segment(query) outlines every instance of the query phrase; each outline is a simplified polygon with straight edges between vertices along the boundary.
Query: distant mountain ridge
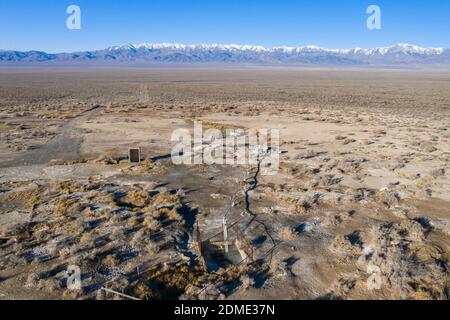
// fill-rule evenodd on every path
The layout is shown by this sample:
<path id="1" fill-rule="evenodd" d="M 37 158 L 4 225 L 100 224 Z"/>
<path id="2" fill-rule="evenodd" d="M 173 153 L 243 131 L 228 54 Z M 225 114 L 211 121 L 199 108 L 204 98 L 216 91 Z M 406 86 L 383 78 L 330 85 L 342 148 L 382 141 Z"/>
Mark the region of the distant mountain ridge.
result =
<path id="1" fill-rule="evenodd" d="M 103 50 L 51 54 L 41 51 L 26 51 L 0 50 L 0 65 L 140 65 L 175 64 L 237 64 L 272 65 L 329 65 L 340 66 L 415 65 L 450 65 L 450 49 L 438 48 L 425 48 L 408 44 L 398 44 L 393 46 L 368 49 L 357 48 L 351 49 L 328 49 L 315 46 L 293 47 L 276 47 L 268 48 L 260 46 L 242 45 L 221 45 L 217 44 L 209 45 L 157 44 L 144 43 L 136 45 L 132 44 L 111 47 Z"/>

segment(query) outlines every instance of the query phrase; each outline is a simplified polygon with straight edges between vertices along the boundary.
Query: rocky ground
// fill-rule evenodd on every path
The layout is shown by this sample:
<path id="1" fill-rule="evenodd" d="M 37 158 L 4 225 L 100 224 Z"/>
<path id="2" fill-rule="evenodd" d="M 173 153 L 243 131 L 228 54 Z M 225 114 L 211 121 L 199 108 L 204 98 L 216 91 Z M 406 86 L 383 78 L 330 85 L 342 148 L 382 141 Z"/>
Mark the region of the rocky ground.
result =
<path id="1" fill-rule="evenodd" d="M 0 75 L 0 299 L 113 299 L 121 296 L 101 291 L 106 288 L 141 299 L 448 299 L 450 295 L 449 253 L 450 249 L 450 74 L 419 71 L 332 70 L 259 70 L 96 70 L 23 70 L 3 69 Z M 192 129 L 192 120 L 202 120 L 208 127 L 253 129 L 270 128 L 281 130 L 281 153 L 280 171 L 274 176 L 262 176 L 255 165 L 207 165 L 175 166 L 170 159 L 172 132 L 176 129 Z M 80 267 L 82 274 L 82 290 L 67 290 L 67 268 L 74 265 Z M 229 211 L 230 253 L 223 252 L 222 216 Z M 127 148 L 141 146 L 146 160 L 139 164 L 128 163 Z"/>

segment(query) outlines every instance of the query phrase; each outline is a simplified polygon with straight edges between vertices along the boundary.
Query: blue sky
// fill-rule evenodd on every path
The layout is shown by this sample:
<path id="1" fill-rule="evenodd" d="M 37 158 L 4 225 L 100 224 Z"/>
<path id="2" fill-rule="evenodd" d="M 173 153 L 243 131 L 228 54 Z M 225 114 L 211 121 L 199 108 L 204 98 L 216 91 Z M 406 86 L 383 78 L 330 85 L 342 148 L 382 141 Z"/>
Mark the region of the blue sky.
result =
<path id="1" fill-rule="evenodd" d="M 190 44 L 209 43 L 234 44 L 252 44 L 268 46 L 288 45 L 299 46 L 312 44 L 330 48 L 371 47 L 392 45 L 398 43 L 410 43 L 423 46 L 450 47 L 450 0 L 273 0 L 269 1 L 261 0 L 125 0 L 0 0 L 0 49 L 28 50 L 33 49 L 55 52 L 99 49 L 120 44 L 150 42 L 154 43 L 167 42 Z M 382 30 L 371 30 L 366 29 L 366 9 L 371 4 L 378 4 L 382 10 Z M 82 30 L 71 30 L 66 29 L 66 8 L 73 3 L 81 7 L 82 14 Z"/>

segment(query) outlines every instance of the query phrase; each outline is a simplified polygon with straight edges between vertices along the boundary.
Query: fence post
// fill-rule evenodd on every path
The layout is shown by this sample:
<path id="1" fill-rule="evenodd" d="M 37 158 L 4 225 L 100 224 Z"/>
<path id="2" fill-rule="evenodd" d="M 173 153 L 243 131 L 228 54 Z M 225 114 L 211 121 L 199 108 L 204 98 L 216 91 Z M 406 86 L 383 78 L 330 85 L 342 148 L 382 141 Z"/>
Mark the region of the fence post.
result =
<path id="1" fill-rule="evenodd" d="M 205 259 L 203 255 L 203 241 L 202 241 L 200 229 L 198 221 L 197 220 L 196 229 L 196 244 L 200 265 L 206 272 L 207 270 L 207 264 Z"/>
<path id="2" fill-rule="evenodd" d="M 228 231 L 227 220 L 225 216 L 223 219 L 223 228 L 224 244 L 225 252 L 227 253 L 229 252 L 228 235 Z"/>

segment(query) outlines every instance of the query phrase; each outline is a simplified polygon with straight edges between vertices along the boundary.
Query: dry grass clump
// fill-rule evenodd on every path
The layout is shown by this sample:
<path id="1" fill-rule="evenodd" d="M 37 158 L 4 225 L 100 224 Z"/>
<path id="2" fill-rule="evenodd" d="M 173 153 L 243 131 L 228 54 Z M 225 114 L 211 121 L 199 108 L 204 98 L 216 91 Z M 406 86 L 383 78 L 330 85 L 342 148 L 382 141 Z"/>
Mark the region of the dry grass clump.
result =
<path id="1" fill-rule="evenodd" d="M 23 187 L 32 183 L 32 181 L 28 180 L 24 181 L 9 181 L 1 182 L 0 185 L 0 190 L 6 189 L 4 190 L 13 189 Z"/>
<path id="2" fill-rule="evenodd" d="M 161 251 L 161 246 L 158 242 L 154 240 L 154 235 L 156 232 L 155 230 L 145 229 L 141 229 L 135 233 L 130 242 L 131 247 L 140 251 L 147 257 L 153 257 Z"/>
<path id="3" fill-rule="evenodd" d="M 106 154 L 100 156 L 92 162 L 106 165 L 117 165 L 119 162 L 119 160 L 115 157 L 110 154 Z"/>
<path id="4" fill-rule="evenodd" d="M 244 130 L 244 128 L 235 125 L 218 123 L 214 122 L 206 121 L 203 120 L 202 123 L 203 129 L 206 130 L 211 129 L 215 129 L 220 131 L 224 134 L 229 130 Z M 186 122 L 193 125 L 196 120 L 192 119 L 186 119 Z"/>
<path id="5" fill-rule="evenodd" d="M 28 235 L 28 225 L 26 224 L 17 224 L 12 226 L 6 227 L 2 227 L 0 230 L 0 236 L 2 237 L 15 239 L 17 240 L 21 238 L 29 236 Z"/>
<path id="6" fill-rule="evenodd" d="M 231 284 L 232 287 L 236 286 L 238 281 L 245 289 L 246 284 L 243 283 L 247 280 L 244 279 L 248 277 L 249 266 L 254 273 L 264 272 L 262 269 L 254 265 L 248 266 L 234 266 L 234 265 L 224 269 L 220 269 L 214 274 L 209 274 L 209 276 L 201 282 L 196 285 L 189 285 L 186 289 L 184 295 L 180 298 L 190 300 L 222 300 L 226 298 L 224 293 L 227 289 L 227 286 Z"/>
<path id="7" fill-rule="evenodd" d="M 77 182 L 61 181 L 53 184 L 53 190 L 40 200 L 45 202 L 42 207 L 38 207 L 35 217 L 39 222 L 32 225 L 26 233 L 27 242 L 22 249 L 17 248 L 14 252 L 26 254 L 26 263 L 43 263 L 45 256 L 27 257 L 35 248 L 30 249 L 28 242 L 39 241 L 38 251 L 50 254 L 52 258 L 62 262 L 77 256 L 81 264 L 88 264 L 79 252 L 91 252 L 94 260 L 95 268 L 99 267 L 106 272 L 113 274 L 126 267 L 135 268 L 134 258 L 122 260 L 122 253 L 108 253 L 112 248 L 124 248 L 124 254 L 131 252 L 130 246 L 138 258 L 155 259 L 162 249 L 172 245 L 170 241 L 164 238 L 166 233 L 170 233 L 172 224 L 168 221 L 180 221 L 181 217 L 178 211 L 182 195 L 163 190 L 158 193 L 155 189 L 157 185 L 152 183 L 142 188 L 138 186 L 131 187 L 89 182 Z M 172 280 L 169 275 L 160 274 L 162 281 L 168 282 L 166 294 L 170 295 L 184 287 L 180 270 Z M 120 210 L 112 213 L 111 208 L 111 202 Z M 44 286 L 44 290 L 60 290 Z M 50 283 L 46 278 L 42 284 Z M 163 240 L 157 240 L 161 235 Z M 52 237 L 58 239 L 53 242 Z"/>
<path id="8" fill-rule="evenodd" d="M 161 228 L 161 226 L 160 222 L 153 217 L 151 216 L 146 216 L 143 221 L 143 225 L 150 230 L 157 230 Z"/>
<path id="9" fill-rule="evenodd" d="M 150 191 L 154 191 L 155 184 L 150 182 L 145 188 L 133 189 L 129 191 L 123 196 L 119 198 L 114 198 L 114 202 L 119 206 L 128 206 L 134 208 L 138 208 L 142 209 L 148 207 L 157 208 L 168 207 L 172 207 L 176 205 L 180 202 L 180 196 L 177 194 L 172 194 L 166 191 L 162 191 L 153 196 L 150 195 Z"/>
<path id="10" fill-rule="evenodd" d="M 96 233 L 94 232 L 84 232 L 80 238 L 79 239 L 79 244 L 82 246 L 92 246 L 94 243 L 96 237 Z"/>
<path id="11" fill-rule="evenodd" d="M 363 241 L 361 237 L 359 232 L 356 231 L 348 235 L 338 235 L 335 237 L 330 245 L 330 249 L 340 255 L 347 257 L 356 257 L 360 255 L 362 251 L 362 245 Z"/>
<path id="12" fill-rule="evenodd" d="M 173 209 L 167 208 L 160 208 L 162 209 L 158 209 L 154 214 L 157 219 L 162 220 L 169 219 L 167 220 L 174 221 L 181 221 L 182 218 L 181 217 L 177 210 L 177 208 L 171 208 Z"/>
<path id="13" fill-rule="evenodd" d="M 356 142 L 356 140 L 354 139 L 346 139 L 342 141 L 343 146 L 344 145 L 348 145 Z"/>
<path id="14" fill-rule="evenodd" d="M 156 166 L 154 162 L 150 160 L 147 160 L 143 161 L 138 164 L 134 164 L 122 170 L 123 173 L 129 175 L 144 175 L 150 173 Z"/>
<path id="15" fill-rule="evenodd" d="M 164 191 L 159 193 L 153 198 L 153 205 L 156 207 L 167 206 L 171 206 L 175 204 L 178 204 L 180 200 L 180 196 L 177 194 L 172 194 L 168 192 Z"/>
<path id="16" fill-rule="evenodd" d="M 285 196 L 284 196 L 280 198 L 281 202 L 286 205 L 289 206 L 291 212 L 295 214 L 301 214 L 299 215 L 307 214 L 313 207 L 314 203 L 305 199 L 299 199 L 291 197 Z"/>
<path id="17" fill-rule="evenodd" d="M 64 216 L 74 211 L 79 211 L 78 201 L 79 200 L 69 195 L 64 195 L 51 200 L 50 203 L 55 206 L 54 207 L 54 213 L 58 216 Z"/>
<path id="18" fill-rule="evenodd" d="M 207 279 L 208 275 L 204 271 L 199 268 L 184 265 L 171 266 L 167 264 L 164 264 L 147 271 L 148 277 L 143 281 L 130 290 L 131 294 L 132 295 L 142 299 L 160 300 L 169 299 L 178 299 L 185 291 L 188 286 L 194 286 Z"/>
<path id="19" fill-rule="evenodd" d="M 400 204 L 401 199 L 400 195 L 396 192 L 392 190 L 387 189 L 383 189 L 378 193 L 377 198 L 378 200 L 389 208 L 394 207 Z"/>
<path id="20" fill-rule="evenodd" d="M 17 191 L 12 191 L 0 196 L 0 203 L 15 203 L 18 207 L 32 208 L 39 202 L 42 196 L 42 192 L 38 186 L 34 187 L 30 187 L 23 190 Z"/>
<path id="21" fill-rule="evenodd" d="M 132 207 L 136 207 L 141 208 L 148 206 L 152 201 L 152 198 L 147 191 L 139 190 L 132 190 L 128 192 L 127 192 L 126 196 L 121 199 L 123 202 Z"/>
<path id="22" fill-rule="evenodd" d="M 296 231 L 291 228 L 287 227 L 282 227 L 279 232 L 279 236 L 282 240 L 287 241 L 294 240 L 298 235 Z"/>
<path id="23" fill-rule="evenodd" d="M 117 254 L 111 254 L 106 257 L 106 258 L 102 260 L 102 265 L 103 265 L 110 268 L 115 268 L 119 266 L 120 264 L 120 260 L 117 256 Z"/>
<path id="24" fill-rule="evenodd" d="M 245 268 L 241 268 L 237 266 L 231 266 L 226 269 L 220 269 L 216 274 L 209 274 L 199 267 L 193 267 L 185 264 L 173 266 L 164 264 L 147 271 L 148 277 L 142 282 L 138 284 L 129 291 L 131 295 L 144 299 L 160 300 L 163 299 L 216 299 L 224 296 L 221 292 L 220 288 L 239 280 L 246 272 Z"/>
<path id="25" fill-rule="evenodd" d="M 159 244 L 155 242 L 151 241 L 146 241 L 145 246 L 145 252 L 151 256 L 153 256 L 157 254 L 161 251 L 161 248 Z"/>
<path id="26" fill-rule="evenodd" d="M 422 291 L 417 291 L 419 292 L 414 292 L 409 296 L 408 300 L 426 301 L 428 301 L 433 300 L 433 299 L 432 295 L 428 292 Z"/>
<path id="27" fill-rule="evenodd" d="M 141 225 L 143 221 L 143 219 L 139 217 L 135 217 L 130 219 L 127 221 L 127 226 L 131 228 L 135 228 Z"/>
<path id="28" fill-rule="evenodd" d="M 126 158 L 123 154 L 118 151 L 114 149 L 108 149 L 106 150 L 100 154 L 98 154 L 97 158 L 93 160 L 90 160 L 89 163 L 108 165 L 116 165 L 118 164 L 127 162 Z M 93 132 L 89 132 L 87 133 L 91 133 Z"/>
<path id="29" fill-rule="evenodd" d="M 101 192 L 103 193 L 100 193 L 95 196 L 95 201 L 97 201 L 99 203 L 105 204 L 109 206 L 113 209 L 117 208 L 117 203 L 116 205 L 117 200 L 116 196 L 112 193 L 107 193 Z"/>
<path id="30" fill-rule="evenodd" d="M 60 194 L 69 194 L 86 192 L 87 191 L 86 184 L 85 184 L 81 182 L 76 182 L 69 180 L 65 181 L 54 181 L 51 186 L 52 190 L 52 191 L 57 192 Z"/>
<path id="31" fill-rule="evenodd" d="M 340 184 L 340 183 L 342 180 L 343 179 L 332 174 L 325 174 L 324 176 L 320 176 L 318 180 L 320 186 L 325 187 L 329 187 Z"/>
<path id="32" fill-rule="evenodd" d="M 0 123 L 0 133 L 2 133 L 10 129 L 10 126 L 8 124 L 4 123 Z"/>
<path id="33" fill-rule="evenodd" d="M 151 192 L 149 191 L 151 191 L 155 190 L 158 185 L 158 183 L 153 181 L 152 181 L 148 183 L 144 186 L 143 190 Z"/>
<path id="34" fill-rule="evenodd" d="M 307 212 L 319 206 L 322 198 L 321 194 L 315 193 L 317 194 L 311 194 L 307 195 L 297 203 L 300 205 L 300 210 Z"/>
<path id="35" fill-rule="evenodd" d="M 430 231 L 428 223 L 422 219 L 417 219 L 418 221 L 411 220 L 403 221 L 399 223 L 385 223 L 376 228 L 372 228 L 372 232 L 374 241 L 372 244 L 374 251 L 371 262 L 379 266 L 381 270 L 384 283 L 389 283 L 389 289 L 398 299 L 419 298 L 445 299 L 448 288 L 449 281 L 448 270 L 448 262 L 442 249 L 431 241 L 431 237 L 427 237 Z"/>
<path id="36" fill-rule="evenodd" d="M 319 154 L 315 151 L 311 149 L 310 149 L 308 150 L 303 154 L 299 156 L 301 157 L 299 158 L 304 159 L 311 159 L 317 157 Z"/>

